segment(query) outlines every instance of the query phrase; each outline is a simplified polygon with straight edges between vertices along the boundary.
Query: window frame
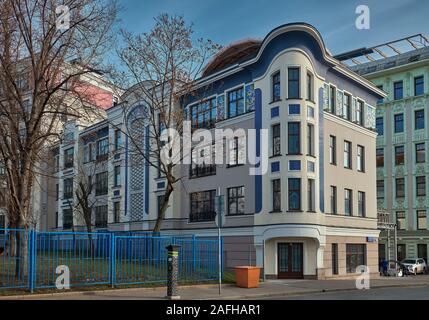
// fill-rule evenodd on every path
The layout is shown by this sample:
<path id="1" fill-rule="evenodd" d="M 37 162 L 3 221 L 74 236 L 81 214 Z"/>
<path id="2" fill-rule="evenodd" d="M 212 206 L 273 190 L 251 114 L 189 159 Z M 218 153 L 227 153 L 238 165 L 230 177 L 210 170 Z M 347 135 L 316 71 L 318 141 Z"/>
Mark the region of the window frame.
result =
<path id="1" fill-rule="evenodd" d="M 345 188 L 344 191 L 344 215 L 347 216 L 353 216 L 353 192 L 351 189 Z M 348 213 L 347 211 L 348 208 Z M 348 198 L 347 196 L 348 194 Z"/>
<path id="2" fill-rule="evenodd" d="M 227 188 L 227 205 L 228 203 L 227 211 L 227 215 L 230 216 L 234 216 L 245 215 L 245 187 L 243 186 L 238 186 L 234 187 L 231 187 Z M 240 206 L 239 203 L 241 199 L 243 202 L 243 206 L 242 211 L 243 212 L 239 211 Z M 235 206 L 236 213 L 231 213 L 231 205 Z M 230 193 L 235 190 L 235 195 L 234 195 Z M 241 191 L 241 194 L 239 195 L 238 191 Z"/>
<path id="3" fill-rule="evenodd" d="M 281 73 L 279 69 L 278 71 L 274 72 L 271 78 L 272 93 L 272 97 L 271 101 L 273 102 L 277 102 L 281 100 Z M 276 92 L 276 87 L 278 90 L 278 95 Z"/>
<path id="4" fill-rule="evenodd" d="M 295 122 L 297 121 L 293 122 L 288 122 L 288 155 L 300 155 L 301 153 L 301 122 Z M 292 147 L 291 138 L 296 137 L 297 139 L 298 150 L 292 150 Z M 296 126 L 297 130 L 297 132 L 292 132 L 292 127 L 293 127 Z"/>
<path id="5" fill-rule="evenodd" d="M 403 80 L 399 80 L 401 81 L 397 81 L 393 82 L 393 96 L 394 100 L 400 100 L 404 98 L 403 85 Z M 401 93 L 400 96 L 397 92 L 397 90 L 401 90 L 400 93 Z M 399 84 L 401 85 L 400 88 L 397 88 L 396 85 L 400 85 Z"/>
<path id="6" fill-rule="evenodd" d="M 287 74 L 288 78 L 287 85 L 287 91 L 288 99 L 301 99 L 300 81 L 300 71 L 301 71 L 299 66 L 291 66 L 287 68 L 288 72 Z M 292 85 L 296 85 L 297 87 L 297 95 L 291 95 L 291 91 Z M 292 78 L 291 75 L 291 71 L 297 71 L 297 79 Z"/>
<path id="7" fill-rule="evenodd" d="M 415 162 L 418 163 L 425 163 L 426 155 L 426 146 L 425 142 L 415 143 Z M 419 158 L 419 154 L 423 154 L 423 159 L 421 160 L 418 159 L 421 158 L 421 155 Z M 423 145 L 423 149 L 418 150 L 418 148 Z"/>
<path id="8" fill-rule="evenodd" d="M 281 179 L 279 178 L 277 179 L 275 179 L 271 180 L 272 196 L 272 212 L 281 212 Z M 278 203 L 278 207 L 277 205 Z"/>
<path id="9" fill-rule="evenodd" d="M 399 134 L 404 132 L 404 114 L 402 113 L 396 113 L 398 114 L 394 114 L 394 132 L 395 134 Z M 401 117 L 401 119 L 400 121 L 396 120 L 400 117 Z M 401 124 L 401 128 L 398 127 L 399 123 Z M 399 130 L 400 129 L 402 130 Z"/>
<path id="10" fill-rule="evenodd" d="M 276 123 L 271 126 L 272 144 L 272 156 L 280 156 L 281 154 L 281 125 L 280 123 Z M 278 128 L 277 132 L 274 130 Z M 276 148 L 277 146 L 278 150 L 276 152 Z M 276 132 L 276 136 L 275 134 Z"/>
<path id="11" fill-rule="evenodd" d="M 288 178 L 288 211 L 292 212 L 296 211 L 300 211 L 302 210 L 302 206 L 301 202 L 302 198 L 301 191 L 302 193 L 302 187 L 301 178 Z M 294 194 L 295 193 L 296 193 L 298 197 L 297 204 L 299 205 L 296 207 L 292 207 L 291 204 L 292 203 L 291 199 Z M 297 182 L 298 183 L 298 187 L 293 186 L 293 182 Z"/>
<path id="12" fill-rule="evenodd" d="M 343 160 L 343 164 L 344 168 L 348 169 L 352 169 L 353 168 L 352 159 L 353 154 L 352 151 L 352 142 L 347 140 L 344 140 L 344 145 Z M 346 164 L 346 160 L 347 158 L 347 162 Z M 347 145 L 347 149 L 346 147 Z"/>
<path id="13" fill-rule="evenodd" d="M 233 118 L 241 115 L 246 113 L 245 107 L 245 103 L 244 86 L 240 86 L 236 88 L 228 91 L 227 92 L 226 94 L 227 98 L 227 117 L 229 118 Z M 232 102 L 236 104 L 235 108 L 235 113 L 236 114 L 232 115 L 231 110 L 231 106 Z M 242 113 L 238 113 L 238 107 L 242 102 Z M 231 94 L 235 94 L 234 100 L 231 100 Z M 237 93 L 241 91 L 241 96 L 238 96 L 238 99 L 237 97 Z"/>
<path id="14" fill-rule="evenodd" d="M 415 177 L 416 187 L 416 196 L 418 197 L 422 196 L 426 196 L 426 176 L 417 176 Z"/>
<path id="15" fill-rule="evenodd" d="M 365 147 L 361 145 L 357 145 L 357 171 L 360 172 L 364 173 L 365 171 Z"/>

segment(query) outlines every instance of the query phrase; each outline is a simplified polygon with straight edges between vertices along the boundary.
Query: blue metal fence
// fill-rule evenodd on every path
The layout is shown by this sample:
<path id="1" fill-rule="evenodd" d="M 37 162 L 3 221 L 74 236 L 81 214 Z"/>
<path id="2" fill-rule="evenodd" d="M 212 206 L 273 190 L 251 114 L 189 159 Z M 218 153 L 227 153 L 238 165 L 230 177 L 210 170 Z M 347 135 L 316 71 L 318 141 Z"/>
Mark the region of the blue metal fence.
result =
<path id="1" fill-rule="evenodd" d="M 60 266 L 67 266 L 70 272 L 70 286 L 82 286 L 106 284 L 114 286 L 127 284 L 166 283 L 167 279 L 167 252 L 166 247 L 170 244 L 180 244 L 179 261 L 179 281 L 183 283 L 209 281 L 218 279 L 218 240 L 199 239 L 194 236 L 180 236 L 166 235 L 154 236 L 150 233 L 144 232 L 123 233 L 101 232 L 88 233 L 82 232 L 42 232 L 4 229 L 0 229 L 0 289 L 21 288 L 27 288 L 31 290 L 43 288 L 55 288 L 57 279 L 62 271 Z M 24 257 L 19 257 L 20 247 L 24 244 L 28 245 L 28 255 Z"/>

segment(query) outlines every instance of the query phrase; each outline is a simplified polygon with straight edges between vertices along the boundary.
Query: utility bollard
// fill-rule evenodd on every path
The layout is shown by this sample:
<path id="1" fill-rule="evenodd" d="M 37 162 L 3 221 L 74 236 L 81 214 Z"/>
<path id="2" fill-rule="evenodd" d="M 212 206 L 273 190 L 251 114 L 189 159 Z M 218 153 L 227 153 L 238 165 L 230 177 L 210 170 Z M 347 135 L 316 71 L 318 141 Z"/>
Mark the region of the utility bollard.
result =
<path id="1" fill-rule="evenodd" d="M 181 298 L 178 294 L 178 257 L 180 245 L 170 245 L 165 248 L 168 250 L 167 265 L 168 270 L 167 275 L 167 294 L 166 298 L 172 300 L 177 300 Z"/>

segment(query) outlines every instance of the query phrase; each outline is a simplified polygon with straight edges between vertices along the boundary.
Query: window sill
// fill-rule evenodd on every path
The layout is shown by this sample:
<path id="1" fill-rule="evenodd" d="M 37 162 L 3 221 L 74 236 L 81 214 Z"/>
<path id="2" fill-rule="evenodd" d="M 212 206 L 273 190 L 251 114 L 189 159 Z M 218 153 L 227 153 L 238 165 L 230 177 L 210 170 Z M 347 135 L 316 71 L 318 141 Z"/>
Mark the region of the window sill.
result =
<path id="1" fill-rule="evenodd" d="M 303 154 L 301 153 L 287 153 L 286 156 L 303 156 Z"/>
<path id="2" fill-rule="evenodd" d="M 308 154 L 305 156 L 310 157 L 316 159 L 316 156 L 311 154 Z"/>
<path id="3" fill-rule="evenodd" d="M 307 213 L 316 213 L 316 211 L 312 210 L 307 210 Z"/>
<path id="4" fill-rule="evenodd" d="M 282 154 L 277 154 L 270 156 L 269 159 L 277 158 L 282 156 Z"/>
<path id="5" fill-rule="evenodd" d="M 240 164 L 230 165 L 229 164 L 225 167 L 229 169 L 230 168 L 232 168 L 244 166 L 244 164 Z"/>
<path id="6" fill-rule="evenodd" d="M 306 99 L 307 102 L 311 102 L 311 103 L 315 104 L 315 101 L 312 99 Z"/>
<path id="7" fill-rule="evenodd" d="M 293 100 L 302 100 L 302 98 L 300 97 L 295 97 L 289 98 L 290 97 L 286 98 L 286 101 Z"/>
<path id="8" fill-rule="evenodd" d="M 275 104 L 280 102 L 283 100 L 281 99 L 276 99 L 278 100 L 274 100 L 270 102 L 269 101 L 269 105 Z"/>
<path id="9" fill-rule="evenodd" d="M 290 213 L 303 213 L 303 211 L 299 209 L 297 210 L 288 210 L 285 212 Z"/>
<path id="10" fill-rule="evenodd" d="M 283 211 L 281 210 L 275 210 L 267 212 L 271 214 L 272 213 L 283 213 Z"/>

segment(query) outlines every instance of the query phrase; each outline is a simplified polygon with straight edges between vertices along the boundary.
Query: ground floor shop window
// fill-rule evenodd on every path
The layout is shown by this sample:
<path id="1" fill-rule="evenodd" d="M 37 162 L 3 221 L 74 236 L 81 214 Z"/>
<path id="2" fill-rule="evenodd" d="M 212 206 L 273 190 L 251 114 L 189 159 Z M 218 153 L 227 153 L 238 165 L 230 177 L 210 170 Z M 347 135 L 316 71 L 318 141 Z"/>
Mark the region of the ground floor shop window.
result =
<path id="1" fill-rule="evenodd" d="M 346 244 L 346 267 L 347 273 L 355 273 L 357 267 L 361 265 L 365 265 L 366 263 L 366 245 L 364 244 Z"/>

